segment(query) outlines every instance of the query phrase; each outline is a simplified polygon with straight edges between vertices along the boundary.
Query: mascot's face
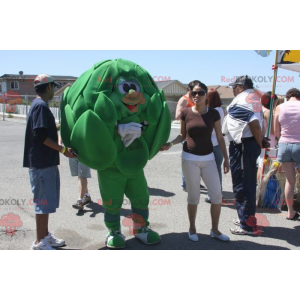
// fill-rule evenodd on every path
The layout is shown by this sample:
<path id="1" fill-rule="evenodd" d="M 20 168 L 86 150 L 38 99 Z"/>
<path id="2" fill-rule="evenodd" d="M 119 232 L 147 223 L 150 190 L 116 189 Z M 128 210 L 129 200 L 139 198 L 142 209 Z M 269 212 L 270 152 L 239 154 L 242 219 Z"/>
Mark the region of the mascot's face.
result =
<path id="1" fill-rule="evenodd" d="M 146 102 L 142 92 L 142 86 L 140 82 L 135 78 L 132 77 L 128 79 L 121 77 L 117 82 L 116 86 L 117 90 L 117 93 L 120 94 L 121 100 L 128 110 L 133 113 L 138 113 L 139 111 L 139 105 L 141 104 L 145 104 Z"/>

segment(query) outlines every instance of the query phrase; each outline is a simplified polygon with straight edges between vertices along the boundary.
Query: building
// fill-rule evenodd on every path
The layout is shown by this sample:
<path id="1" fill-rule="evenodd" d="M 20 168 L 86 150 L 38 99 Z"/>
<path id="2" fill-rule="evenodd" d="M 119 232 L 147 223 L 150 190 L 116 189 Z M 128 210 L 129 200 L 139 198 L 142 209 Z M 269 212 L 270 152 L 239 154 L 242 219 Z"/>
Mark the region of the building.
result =
<path id="1" fill-rule="evenodd" d="M 163 89 L 168 106 L 171 114 L 171 118 L 175 120 L 175 115 L 177 103 L 180 98 L 184 95 L 186 94 L 188 88 L 188 84 L 184 84 L 177 80 L 169 80 L 171 81 L 166 81 L 156 82 L 157 85 L 159 89 Z M 232 88 L 231 88 L 227 86 L 213 85 L 215 86 L 208 86 L 208 89 L 212 89 L 211 88 L 215 89 L 219 92 L 223 106 L 223 107 L 227 107 L 233 99 L 234 97 Z"/>
<path id="2" fill-rule="evenodd" d="M 38 75 L 3 74 L 5 75 L 0 76 L 0 95 L 4 92 L 12 91 L 18 94 L 23 100 L 27 94 L 28 96 L 28 100 L 31 101 L 36 97 L 36 95 L 33 84 L 34 78 Z M 178 100 L 184 95 L 186 94 L 188 85 L 182 83 L 178 80 L 169 80 L 165 81 L 157 81 L 156 83 L 159 89 L 163 90 L 165 95 L 168 106 L 173 120 L 175 117 L 175 113 Z M 76 81 L 77 77 L 71 76 L 61 76 L 53 75 L 54 80 L 61 85 L 55 90 L 54 99 L 59 101 L 65 89 L 70 86 Z M 228 106 L 234 97 L 232 89 L 227 86 L 213 85 L 215 86 L 208 86 L 209 90 L 211 88 L 216 89 L 219 93 L 224 107 Z"/>
<path id="3" fill-rule="evenodd" d="M 33 82 L 35 78 L 38 74 L 34 75 L 7 74 L 3 74 L 5 75 L 0 76 L 0 96 L 4 92 L 12 91 L 19 94 L 22 99 L 25 95 L 29 95 L 29 100 L 33 100 L 36 94 L 34 89 Z M 60 83 L 60 87 L 56 88 L 56 92 L 57 92 L 60 91 L 59 96 L 67 86 L 71 86 L 75 81 L 78 77 L 70 76 L 61 76 L 53 75 L 54 80 L 59 83 Z"/>
<path id="4" fill-rule="evenodd" d="M 162 81 L 156 82 L 157 86 L 158 86 L 159 90 L 163 90 L 165 95 L 166 101 L 168 105 L 171 115 L 172 120 L 176 119 L 175 118 L 175 115 L 177 103 L 180 98 L 187 93 L 187 86 L 181 83 L 180 81 L 176 80 L 171 80 L 169 81 Z"/>

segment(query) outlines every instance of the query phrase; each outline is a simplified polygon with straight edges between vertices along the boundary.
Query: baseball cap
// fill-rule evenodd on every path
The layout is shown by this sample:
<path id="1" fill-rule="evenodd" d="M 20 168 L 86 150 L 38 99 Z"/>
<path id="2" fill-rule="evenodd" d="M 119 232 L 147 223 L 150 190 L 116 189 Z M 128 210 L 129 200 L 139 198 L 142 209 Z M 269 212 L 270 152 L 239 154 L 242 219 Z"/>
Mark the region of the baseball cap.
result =
<path id="1" fill-rule="evenodd" d="M 264 93 L 261 98 L 261 103 L 265 105 L 268 105 L 270 101 L 271 97 L 268 96 L 268 95 Z"/>
<path id="2" fill-rule="evenodd" d="M 246 75 L 244 76 L 237 77 L 236 81 L 234 83 L 230 83 L 229 86 L 242 85 L 254 86 L 253 85 L 252 79 L 248 76 Z"/>
<path id="3" fill-rule="evenodd" d="M 57 86 L 61 85 L 54 81 L 54 80 L 50 75 L 46 74 L 41 74 L 37 76 L 36 77 L 34 80 L 34 87 L 35 87 L 45 84 L 52 83 L 56 86 Z"/>

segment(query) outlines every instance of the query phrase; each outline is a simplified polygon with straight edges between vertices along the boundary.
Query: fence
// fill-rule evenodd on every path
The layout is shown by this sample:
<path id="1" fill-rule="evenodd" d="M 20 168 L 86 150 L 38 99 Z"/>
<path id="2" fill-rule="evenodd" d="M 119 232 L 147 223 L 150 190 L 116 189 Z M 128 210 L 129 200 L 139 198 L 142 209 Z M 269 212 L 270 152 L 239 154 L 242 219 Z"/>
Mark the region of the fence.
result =
<path id="1" fill-rule="evenodd" d="M 19 104 L 13 105 L 12 104 L 13 112 L 9 112 L 8 113 L 7 108 L 9 105 L 7 100 L 7 103 L 0 103 L 0 111 L 3 115 L 3 121 L 5 118 L 5 114 L 3 113 L 19 114 L 20 115 L 27 116 L 32 102 L 36 97 L 36 95 L 20 95 L 20 96 L 23 100 L 23 104 L 17 105 Z M 52 100 L 48 102 L 49 106 L 49 107 L 55 118 L 60 124 L 60 110 L 61 96 L 55 96 Z M 172 121 L 173 120 L 175 120 L 175 115 L 177 104 L 177 102 L 173 101 L 166 101 L 168 105 L 170 112 Z M 223 108 L 226 108 L 227 105 L 222 105 Z"/>
<path id="2" fill-rule="evenodd" d="M 15 115 L 25 116 L 27 117 L 29 110 L 33 100 L 38 96 L 34 95 L 20 95 L 20 97 L 23 101 L 22 104 L 10 104 L 9 99 L 6 100 L 5 103 L 0 103 L 0 113 L 2 113 L 3 119 L 4 121 L 5 119 L 5 113 L 11 114 L 12 116 Z M 52 100 L 48 102 L 49 107 L 56 120 L 60 121 L 60 110 L 61 96 L 54 96 Z"/>

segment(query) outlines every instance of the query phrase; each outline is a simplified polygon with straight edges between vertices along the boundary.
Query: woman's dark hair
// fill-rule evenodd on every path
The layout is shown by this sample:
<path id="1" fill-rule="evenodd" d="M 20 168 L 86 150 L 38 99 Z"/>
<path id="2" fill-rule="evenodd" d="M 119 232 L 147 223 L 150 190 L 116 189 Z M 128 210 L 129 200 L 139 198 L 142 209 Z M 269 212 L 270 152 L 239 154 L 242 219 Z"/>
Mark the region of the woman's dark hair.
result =
<path id="1" fill-rule="evenodd" d="M 51 83 L 39 85 L 40 86 L 35 87 L 35 92 L 36 90 L 37 95 L 41 96 L 45 93 L 47 88 L 49 84 L 52 86 L 54 85 L 52 82 Z"/>
<path id="2" fill-rule="evenodd" d="M 265 94 L 266 96 L 269 100 L 269 102 L 267 103 L 262 103 L 262 104 L 265 108 L 270 109 L 270 102 L 272 93 L 273 92 L 269 91 Z M 277 95 L 275 93 L 274 96 L 274 101 L 278 99 Z M 274 104 L 273 107 L 274 109 Z"/>
<path id="3" fill-rule="evenodd" d="M 198 80 L 193 80 L 195 81 L 190 82 L 188 86 L 189 90 L 192 91 L 195 86 L 199 86 L 203 89 L 204 89 L 207 94 L 208 89 L 206 85 Z"/>
<path id="4" fill-rule="evenodd" d="M 298 99 L 300 99 L 300 90 L 295 88 L 291 88 L 293 89 L 288 90 L 286 94 L 286 98 L 289 99 L 292 97 L 294 97 Z"/>
<path id="5" fill-rule="evenodd" d="M 222 105 L 221 99 L 219 94 L 217 90 L 215 89 L 211 89 L 208 91 L 207 98 L 207 103 L 208 107 L 212 108 L 221 107 Z"/>

